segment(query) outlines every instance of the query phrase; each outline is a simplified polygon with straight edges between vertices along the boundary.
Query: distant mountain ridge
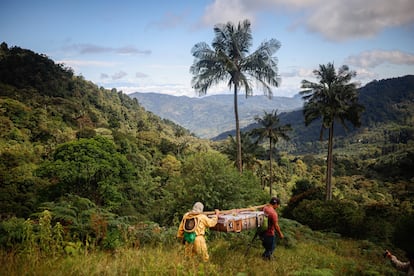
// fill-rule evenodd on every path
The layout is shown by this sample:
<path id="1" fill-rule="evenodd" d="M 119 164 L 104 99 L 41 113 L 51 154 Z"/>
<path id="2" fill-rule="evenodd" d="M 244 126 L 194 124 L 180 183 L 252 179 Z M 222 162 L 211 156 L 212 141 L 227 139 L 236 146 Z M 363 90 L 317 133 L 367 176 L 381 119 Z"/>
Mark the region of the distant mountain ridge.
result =
<path id="1" fill-rule="evenodd" d="M 129 96 L 137 99 L 140 104 L 147 110 L 163 118 L 168 119 L 182 126 L 202 138 L 207 138 L 213 140 L 221 140 L 226 138 L 230 135 L 234 135 L 235 121 L 234 123 L 233 95 L 218 95 L 199 98 L 179 97 L 154 93 L 134 93 Z M 362 115 L 362 129 L 376 129 L 378 125 L 387 124 L 396 124 L 400 126 L 409 126 L 414 124 L 414 74 L 400 77 L 372 81 L 359 89 L 360 95 L 359 99 L 361 104 L 365 106 L 365 111 Z M 315 122 L 305 128 L 302 108 L 303 102 L 300 96 L 292 98 L 280 97 L 275 97 L 270 100 L 264 96 L 253 96 L 246 99 L 242 94 L 239 98 L 239 114 L 242 131 L 247 131 L 257 126 L 253 118 L 257 115 L 262 116 L 264 110 L 269 111 L 276 109 L 280 115 L 281 122 L 291 124 L 294 130 L 291 134 L 291 142 L 297 146 L 319 140 L 320 122 Z M 335 128 L 336 138 L 348 134 L 341 125 L 337 124 Z"/>
<path id="2" fill-rule="evenodd" d="M 361 117 L 362 124 L 361 128 L 376 129 L 378 125 L 385 124 L 392 124 L 411 128 L 414 124 L 414 75 L 406 75 L 406 76 L 380 80 L 375 80 L 367 84 L 359 89 L 359 102 L 366 108 Z M 279 116 L 282 124 L 290 124 L 293 129 L 291 136 L 293 144 L 302 144 L 319 140 L 319 134 L 321 125 L 319 121 L 315 121 L 305 128 L 303 113 L 302 109 L 283 113 Z M 342 126 L 337 123 L 335 129 L 336 137 L 346 135 L 346 133 L 352 132 L 353 128 L 346 132 Z M 233 129 L 212 138 L 212 140 L 221 140 L 226 138 L 230 135 L 235 135 L 235 130 Z M 257 127 L 257 123 L 255 122 L 241 129 L 247 131 Z"/>
<path id="3" fill-rule="evenodd" d="M 234 106 L 234 97 L 232 94 L 226 95 L 215 95 L 200 97 L 175 96 L 149 92 L 147 93 L 136 92 L 128 95 L 133 98 L 136 98 L 141 105 L 147 110 L 163 118 L 168 119 L 188 129 L 196 135 L 202 138 L 212 138 L 222 133 L 233 129 L 235 124 L 233 104 Z M 246 98 L 244 95 L 240 94 L 238 98 L 238 103 L 241 128 L 254 122 L 254 117 L 258 115 L 260 116 L 266 111 L 278 110 L 279 112 L 283 112 L 296 110 L 302 107 L 304 101 L 299 97 L 273 97 L 270 99 L 263 95 L 251 96 Z"/>

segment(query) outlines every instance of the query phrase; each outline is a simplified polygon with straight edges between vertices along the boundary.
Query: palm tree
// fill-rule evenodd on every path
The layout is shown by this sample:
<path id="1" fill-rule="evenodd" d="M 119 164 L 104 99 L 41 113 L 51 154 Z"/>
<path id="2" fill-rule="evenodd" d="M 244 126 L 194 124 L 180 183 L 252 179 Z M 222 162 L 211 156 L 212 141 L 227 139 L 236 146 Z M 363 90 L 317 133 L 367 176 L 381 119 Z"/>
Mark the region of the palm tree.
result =
<path id="1" fill-rule="evenodd" d="M 234 111 L 236 124 L 237 160 L 236 164 L 241 174 L 243 169 L 242 164 L 241 144 L 237 97 L 240 87 L 244 87 L 246 97 L 252 94 L 252 81 L 255 80 L 264 87 L 265 95 L 272 97 L 271 85 L 277 87 L 280 82 L 277 72 L 277 60 L 273 55 L 280 47 L 280 43 L 274 39 L 263 42 L 254 53 L 249 54 L 249 49 L 252 44 L 251 24 L 247 19 L 235 26 L 231 23 L 215 25 L 214 30 L 215 36 L 212 43 L 212 49 L 207 43 L 203 42 L 197 43 L 192 50 L 192 54 L 195 58 L 194 62 L 189 71 L 193 74 L 192 85 L 199 95 L 205 95 L 210 87 L 224 81 L 226 81 L 230 89 L 234 87 Z"/>
<path id="2" fill-rule="evenodd" d="M 269 182 L 270 194 L 272 197 L 272 184 L 273 180 L 272 173 L 272 158 L 273 146 L 278 142 L 279 138 L 281 138 L 287 141 L 290 137 L 285 132 L 292 130 L 291 126 L 289 124 L 283 125 L 280 124 L 280 120 L 277 114 L 277 110 L 273 110 L 270 114 L 265 111 L 263 117 L 256 116 L 254 120 L 261 126 L 256 128 L 251 131 L 251 136 L 258 137 L 258 141 L 262 141 L 266 138 L 269 139 L 269 175 L 270 179 Z"/>
<path id="3" fill-rule="evenodd" d="M 257 141 L 253 141 L 252 138 L 248 132 L 241 132 L 242 157 L 242 166 L 251 169 L 257 164 L 257 157 L 262 157 L 265 153 L 264 148 L 258 145 Z M 236 162 L 234 154 L 237 150 L 237 144 L 235 138 L 229 134 L 229 142 L 225 148 L 222 151 L 229 156 L 229 159 Z"/>
<path id="4" fill-rule="evenodd" d="M 332 177 L 333 155 L 332 153 L 333 149 L 334 123 L 336 120 L 347 129 L 346 121 L 348 121 L 355 127 L 361 127 L 361 113 L 364 111 L 364 107 L 358 103 L 358 96 L 357 83 L 349 81 L 356 76 L 356 72 L 349 70 L 348 66 L 344 65 L 336 72 L 333 64 L 329 63 L 326 65 L 320 65 L 318 70 L 313 71 L 316 78 L 319 79 L 319 83 L 315 83 L 305 80 L 302 81 L 302 88 L 306 90 L 300 92 L 305 101 L 304 108 L 305 125 L 308 126 L 313 120 L 321 119 L 322 123 L 320 133 L 320 139 L 322 142 L 324 129 L 329 129 L 328 144 L 327 167 L 326 176 L 326 200 L 332 200 L 332 186 L 331 181 Z"/>

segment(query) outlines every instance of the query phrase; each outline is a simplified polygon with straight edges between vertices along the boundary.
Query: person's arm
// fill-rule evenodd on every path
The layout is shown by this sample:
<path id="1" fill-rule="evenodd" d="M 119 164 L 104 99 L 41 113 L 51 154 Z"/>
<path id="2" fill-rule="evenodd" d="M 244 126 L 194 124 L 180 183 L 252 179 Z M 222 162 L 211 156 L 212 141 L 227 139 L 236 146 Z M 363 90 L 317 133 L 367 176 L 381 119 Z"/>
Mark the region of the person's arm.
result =
<path id="1" fill-rule="evenodd" d="M 274 224 L 274 228 L 279 237 L 282 239 L 284 238 L 284 236 L 282 232 L 278 223 L 279 219 L 278 218 L 278 214 L 275 212 L 274 212 L 271 217 L 273 218 L 271 218 Z"/>
<path id="2" fill-rule="evenodd" d="M 274 227 L 280 238 L 283 239 L 284 237 L 283 233 L 282 232 L 278 223 L 277 224 L 276 222 Z"/>
<path id="3" fill-rule="evenodd" d="M 219 210 L 216 209 L 215 212 L 215 216 L 213 216 L 210 218 L 206 217 L 207 219 L 207 223 L 208 227 L 214 227 L 217 223 L 218 222 Z"/>

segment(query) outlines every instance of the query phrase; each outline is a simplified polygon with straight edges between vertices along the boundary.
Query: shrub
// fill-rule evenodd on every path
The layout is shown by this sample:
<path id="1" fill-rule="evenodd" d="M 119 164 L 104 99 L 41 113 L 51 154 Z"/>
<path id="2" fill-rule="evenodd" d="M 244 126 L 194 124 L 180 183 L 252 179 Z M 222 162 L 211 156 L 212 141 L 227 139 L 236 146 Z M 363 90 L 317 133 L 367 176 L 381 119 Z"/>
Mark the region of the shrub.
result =
<path id="1" fill-rule="evenodd" d="M 24 239 L 25 231 L 25 220 L 22 218 L 18 218 L 14 217 L 7 220 L 2 221 L 0 224 L 0 248 L 8 250 L 13 249 L 14 245 L 22 243 Z"/>
<path id="2" fill-rule="evenodd" d="M 289 201 L 287 207 L 283 209 L 283 216 L 290 218 L 294 218 L 292 213 L 295 208 L 305 199 L 310 200 L 322 200 L 324 197 L 324 191 L 322 187 L 316 187 L 316 184 L 307 179 L 301 179 L 296 182 L 294 189 L 292 191 L 292 196 Z"/>
<path id="3" fill-rule="evenodd" d="M 335 232 L 351 237 L 357 237 L 361 235 L 362 224 L 363 224 L 365 215 L 363 209 L 358 206 L 355 202 L 345 201 L 341 201 L 303 200 L 292 212 L 294 219 L 295 219 L 304 224 L 308 225 L 315 230 L 323 230 Z"/>
<path id="4" fill-rule="evenodd" d="M 392 238 L 395 227 L 396 218 L 399 217 L 397 210 L 393 206 L 382 204 L 372 204 L 364 207 L 365 211 L 365 216 L 364 223 L 362 228 L 363 236 L 368 239 L 372 241 L 377 242 L 388 243 L 392 241 Z"/>

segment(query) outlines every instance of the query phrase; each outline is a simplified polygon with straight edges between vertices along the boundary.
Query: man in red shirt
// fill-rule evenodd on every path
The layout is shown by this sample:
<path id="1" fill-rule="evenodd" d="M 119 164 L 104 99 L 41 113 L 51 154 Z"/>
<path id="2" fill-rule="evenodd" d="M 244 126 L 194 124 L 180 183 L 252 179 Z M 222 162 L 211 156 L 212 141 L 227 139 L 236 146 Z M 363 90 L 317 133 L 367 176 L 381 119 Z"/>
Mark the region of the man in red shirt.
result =
<path id="1" fill-rule="evenodd" d="M 283 234 L 278 223 L 278 215 L 276 210 L 280 205 L 280 199 L 276 197 L 272 197 L 269 203 L 264 206 L 263 210 L 264 214 L 268 217 L 268 227 L 262 237 L 262 244 L 265 250 L 262 256 L 264 260 L 270 260 L 273 253 L 276 247 L 275 231 L 281 239 L 285 237 Z"/>

